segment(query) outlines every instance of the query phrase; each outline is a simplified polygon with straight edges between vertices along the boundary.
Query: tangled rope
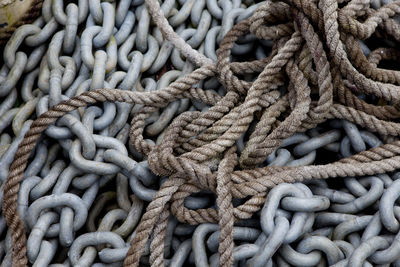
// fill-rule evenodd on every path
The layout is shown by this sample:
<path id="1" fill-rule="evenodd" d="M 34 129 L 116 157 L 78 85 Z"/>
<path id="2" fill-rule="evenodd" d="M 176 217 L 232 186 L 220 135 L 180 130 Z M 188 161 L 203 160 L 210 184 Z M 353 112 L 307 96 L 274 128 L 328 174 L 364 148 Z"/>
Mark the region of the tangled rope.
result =
<path id="1" fill-rule="evenodd" d="M 178 47 L 184 55 L 201 67 L 161 90 L 152 92 L 139 92 L 101 89 L 87 92 L 55 106 L 35 120 L 19 147 L 4 188 L 3 211 L 12 234 L 13 248 L 13 266 L 27 266 L 25 229 L 17 211 L 18 192 L 30 154 L 44 131 L 61 116 L 80 107 L 99 102 L 111 101 L 143 105 L 131 122 L 130 141 L 137 151 L 147 156 L 151 170 L 157 175 L 169 177 L 154 197 L 142 218 L 125 260 L 124 266 L 137 266 L 146 244 L 151 236 L 151 250 L 150 261 L 153 266 L 164 266 L 164 240 L 168 218 L 171 213 L 180 221 L 191 224 L 218 222 L 221 229 L 219 249 L 219 266 L 231 266 L 233 262 L 233 221 L 250 218 L 263 204 L 268 190 L 281 183 L 336 177 L 371 175 L 393 171 L 400 168 L 400 142 L 396 138 L 400 133 L 400 124 L 392 121 L 400 117 L 398 105 L 400 101 L 400 74 L 396 71 L 378 68 L 379 61 L 392 59 L 399 54 L 391 48 L 375 50 L 366 58 L 357 40 L 364 40 L 373 36 L 400 39 L 400 32 L 392 18 L 400 12 L 400 1 L 394 2 L 376 10 L 370 9 L 364 0 L 353 0 L 339 9 L 337 0 L 310 1 L 306 0 L 295 0 L 263 3 L 251 17 L 235 25 L 225 36 L 218 51 L 218 61 L 213 63 L 187 45 L 163 23 L 158 1 L 148 0 L 147 4 L 155 22 L 161 29 L 165 37 Z M 285 138 L 333 118 L 345 119 L 395 141 L 327 165 L 293 167 L 259 167 L 266 157 L 278 147 Z M 211 106 L 206 112 L 189 111 L 182 113 L 170 124 L 160 144 L 155 145 L 146 142 L 143 133 L 145 121 L 155 111 L 166 106 L 171 102 L 183 98 L 195 99 Z M 231 62 L 231 50 L 237 40 L 249 33 L 262 40 L 274 40 L 273 52 L 266 59 L 243 62 Z M 218 210 L 212 208 L 189 210 L 183 204 L 184 198 L 201 190 L 210 190 L 216 194 Z M 222 98 L 216 94 L 196 87 L 199 82 L 216 76 L 227 92 Z M 240 155 L 236 150 L 236 141 L 245 133 L 249 139 Z M 374 102 L 370 103 L 358 98 L 362 94 L 374 97 Z M 243 204 L 233 207 L 232 198 L 246 199 Z M 378 99 L 386 105 L 376 105 Z M 281 90 L 282 85 L 287 85 L 287 90 Z"/>

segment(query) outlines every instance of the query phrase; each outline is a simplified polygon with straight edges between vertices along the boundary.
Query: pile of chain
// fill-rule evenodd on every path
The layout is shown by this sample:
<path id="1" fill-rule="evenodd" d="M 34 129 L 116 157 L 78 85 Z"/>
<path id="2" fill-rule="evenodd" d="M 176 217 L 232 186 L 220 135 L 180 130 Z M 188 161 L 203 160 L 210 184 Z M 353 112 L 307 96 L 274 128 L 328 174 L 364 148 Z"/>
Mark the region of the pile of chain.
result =
<path id="1" fill-rule="evenodd" d="M 0 170 L 2 213 L 0 220 L 0 266 L 149 266 L 390 266 L 400 266 L 400 174 L 395 172 L 400 168 L 400 125 L 396 122 L 400 115 L 400 73 L 396 64 L 400 51 L 396 48 L 400 40 L 400 2 L 380 1 L 293 0 L 256 2 L 252 0 L 120 0 L 116 1 L 84 0 L 74 1 L 44 0 L 40 17 L 33 23 L 19 27 L 4 48 L 0 76 Z"/>

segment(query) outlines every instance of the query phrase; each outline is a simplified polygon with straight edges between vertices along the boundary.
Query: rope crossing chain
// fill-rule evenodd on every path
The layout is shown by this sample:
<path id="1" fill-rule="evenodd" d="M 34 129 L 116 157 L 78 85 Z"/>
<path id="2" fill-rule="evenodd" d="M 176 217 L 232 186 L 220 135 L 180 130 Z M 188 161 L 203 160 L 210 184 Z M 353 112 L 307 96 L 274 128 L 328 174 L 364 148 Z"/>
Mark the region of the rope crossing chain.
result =
<path id="1" fill-rule="evenodd" d="M 40 258 L 38 245 L 35 251 L 29 247 L 35 235 L 48 238 L 41 246 L 55 247 L 57 242 L 69 248 L 68 256 L 71 266 L 85 266 L 84 257 L 90 258 L 89 266 L 98 256 L 105 264 L 123 262 L 123 266 L 138 266 L 146 254 L 152 267 L 186 261 L 192 246 L 194 263 L 199 266 L 231 266 L 248 257 L 246 266 L 273 266 L 272 259 L 290 264 L 318 265 L 322 254 L 313 250 L 326 250 L 328 266 L 361 266 L 367 260 L 376 264 L 388 264 L 397 260 L 400 250 L 397 244 L 400 209 L 394 204 L 400 193 L 396 171 L 400 166 L 400 124 L 396 122 L 400 115 L 400 72 L 379 67 L 386 62 L 399 59 L 399 51 L 389 44 L 400 41 L 399 23 L 400 0 L 376 7 L 365 1 L 307 0 L 265 1 L 238 12 L 230 27 L 222 31 L 217 52 L 213 55 L 202 43 L 209 35 L 197 42 L 195 38 L 204 21 L 212 21 L 209 12 L 197 14 L 198 30 L 179 28 L 178 11 L 169 13 L 176 1 L 166 1 L 162 5 L 156 0 L 137 1 L 138 33 L 129 35 L 134 25 L 110 14 L 116 10 L 109 2 L 93 2 L 85 9 L 83 0 L 78 5 L 68 3 L 66 15 L 61 9 L 61 1 L 44 1 L 41 17 L 31 25 L 20 26 L 4 49 L 4 79 L 0 86 L 0 97 L 16 98 L 15 86 L 23 73 L 36 72 L 31 79 L 43 85 L 47 74 L 47 90 L 31 91 L 24 109 L 40 110 L 36 120 L 14 125 L 19 135 L 4 183 L 2 209 L 9 231 L 12 266 L 24 266 Z M 41 167 L 51 154 L 44 135 L 59 139 L 72 164 L 67 168 L 64 161 L 54 161 L 46 174 L 47 185 L 32 171 L 34 162 L 40 162 L 39 150 L 47 151 Z M 129 184 L 134 193 L 108 226 L 105 220 L 97 227 L 91 218 L 100 214 L 101 204 L 112 198 L 121 198 L 117 192 Z M 175 248 L 183 258 L 166 259 L 175 233 L 189 231 L 192 240 L 180 242 Z M 314 164 L 317 148 L 341 154 L 337 161 Z M 108 183 L 115 175 L 117 196 L 104 195 L 93 202 L 102 183 Z M 129 230 L 113 229 L 114 223 L 144 210 L 143 201 L 149 202 L 140 220 L 130 217 L 131 226 Z M 215 205 L 190 203 L 200 191 L 215 196 Z M 130 1 L 122 1 L 116 12 L 125 12 L 126 19 L 134 20 Z M 80 72 L 93 73 L 88 83 L 78 77 L 75 60 L 82 57 Z M 367 51 L 369 39 L 387 41 L 387 46 Z M 129 147 L 144 161 L 137 162 L 130 158 L 124 144 L 129 137 Z M 158 76 L 158 83 L 147 80 L 137 85 L 143 72 Z M 331 182 L 349 188 L 343 191 L 330 188 L 324 178 L 340 178 Z M 188 5 L 209 5 L 213 1 L 180 1 L 183 10 Z M 156 26 L 153 35 L 143 36 L 143 29 L 150 26 L 150 16 Z M 270 52 L 260 49 L 251 57 L 252 45 L 271 46 Z M 36 46 L 29 56 L 17 50 L 19 46 Z M 78 39 L 78 24 L 86 20 L 87 11 L 91 16 Z M 206 236 L 208 249 L 216 254 L 208 260 L 204 246 Z M 254 243 L 235 247 L 236 240 L 248 240 Z M 11 121 L 21 110 L 7 109 Z M 52 32 L 52 39 L 47 49 L 45 31 Z M 78 231 L 85 224 L 92 232 L 80 235 Z M 181 72 L 164 67 L 171 64 L 181 66 Z M 174 56 L 162 62 L 162 50 Z M 150 185 L 160 178 L 160 186 L 152 190 Z M 231 1 L 224 1 L 225 9 L 233 10 Z M 311 234 L 315 221 L 320 226 L 315 235 Z M 113 70 L 117 62 L 127 73 Z M 361 213 L 366 207 L 374 211 L 373 215 Z M 134 43 L 145 55 L 136 51 L 130 53 Z M 219 33 L 214 29 L 213 51 Z M 87 215 L 92 203 L 99 209 Z M 365 230 L 357 239 L 350 233 Z M 128 33 L 123 39 L 122 25 L 126 25 Z M 259 218 L 258 226 L 250 227 L 255 218 Z M 39 63 L 46 50 L 46 63 Z M 295 259 L 305 254 L 302 264 Z M 66 26 L 56 33 L 58 24 Z M 77 188 L 69 193 L 70 183 Z M 116 113 L 123 123 L 115 122 Z M 159 50 L 158 45 L 160 39 L 165 40 Z M 190 100 L 196 108 L 187 108 Z M 59 56 L 61 49 L 69 56 Z M 336 213 L 322 212 L 329 208 Z M 95 248 L 105 243 L 111 246 Z M 96 160 L 105 162 L 89 165 Z M 189 225 L 199 225 L 195 230 Z"/>

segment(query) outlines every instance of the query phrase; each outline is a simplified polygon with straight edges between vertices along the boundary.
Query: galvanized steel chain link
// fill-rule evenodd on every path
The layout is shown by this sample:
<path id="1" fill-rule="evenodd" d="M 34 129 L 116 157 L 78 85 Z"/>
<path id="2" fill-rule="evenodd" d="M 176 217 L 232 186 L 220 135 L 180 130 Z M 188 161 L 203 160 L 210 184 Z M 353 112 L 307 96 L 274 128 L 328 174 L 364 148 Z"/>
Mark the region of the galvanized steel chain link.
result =
<path id="1" fill-rule="evenodd" d="M 30 159 L 18 195 L 18 211 L 27 232 L 27 257 L 32 266 L 122 266 L 138 224 L 147 206 L 166 179 L 153 174 L 149 169 L 147 160 L 128 141 L 131 118 L 142 106 L 123 103 L 106 103 L 78 109 L 64 116 L 46 130 Z M 1 193 L 16 151 L 33 120 L 61 102 L 88 91 L 104 88 L 146 92 L 161 90 L 197 67 L 164 38 L 159 28 L 153 24 L 144 0 L 86 1 L 44 0 L 41 15 L 35 22 L 19 27 L 3 49 L 3 60 L 0 72 L 0 169 Z M 376 266 L 400 266 L 400 204 L 400 181 L 398 172 L 373 176 L 348 177 L 343 180 L 312 180 L 306 183 L 280 184 L 271 189 L 261 210 L 249 219 L 236 221 L 234 227 L 233 266 Z M 252 0 L 161 0 L 161 10 L 176 33 L 194 49 L 213 61 L 217 60 L 217 49 L 225 34 L 236 24 L 248 18 L 262 4 Z M 288 138 L 262 162 L 261 166 L 302 166 L 332 162 L 388 142 L 389 136 L 381 137 L 345 120 L 332 120 L 304 133 L 298 133 Z M 204 223 L 196 226 L 180 222 L 170 214 L 164 244 L 164 254 L 167 266 L 219 266 L 218 245 L 220 232 L 217 224 Z M 172 120 L 185 111 L 207 111 L 209 106 L 196 100 L 183 99 L 172 102 L 146 119 L 145 136 L 148 143 L 159 144 Z M 239 59 L 265 59 L 271 52 L 274 43 L 248 35 L 238 40 L 232 49 L 232 56 Z M 172 207 L 182 200 L 186 210 L 199 210 L 216 207 L 215 193 L 196 188 L 198 192 L 175 197 Z M 0 216 L 0 266 L 11 266 L 12 245 L 5 219 Z M 200 82 L 195 86 L 222 96 L 227 93 L 215 77 Z M 238 152 L 242 153 L 255 125 L 236 142 Z M 147 244 L 141 262 L 145 266 L 150 264 L 151 239 Z M 359 41 L 364 54 L 369 56 L 371 43 Z M 371 1 L 371 9 L 377 9 L 391 1 Z M 235 207 L 242 205 L 245 199 L 232 199 Z M 387 40 L 385 46 L 394 47 L 393 41 Z"/>

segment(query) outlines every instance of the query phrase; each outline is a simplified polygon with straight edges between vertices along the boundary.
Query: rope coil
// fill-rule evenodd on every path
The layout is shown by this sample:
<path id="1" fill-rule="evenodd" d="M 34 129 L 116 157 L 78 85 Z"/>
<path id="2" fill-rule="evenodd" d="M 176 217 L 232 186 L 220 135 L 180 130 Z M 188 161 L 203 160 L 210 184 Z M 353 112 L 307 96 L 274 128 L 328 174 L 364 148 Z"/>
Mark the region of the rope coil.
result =
<path id="1" fill-rule="evenodd" d="M 169 177 L 153 198 L 139 224 L 124 263 L 125 266 L 138 266 L 146 243 L 152 234 L 150 262 L 154 266 L 164 266 L 164 240 L 168 218 L 171 213 L 180 221 L 191 224 L 218 222 L 221 229 L 219 251 L 220 257 L 219 266 L 231 266 L 233 262 L 233 221 L 250 218 L 263 204 L 268 190 L 281 183 L 300 182 L 309 179 L 370 175 L 389 172 L 400 168 L 399 141 L 383 145 L 330 164 L 298 167 L 258 167 L 288 136 L 312 128 L 328 119 L 345 119 L 386 137 L 397 137 L 400 132 L 400 124 L 390 121 L 400 117 L 398 106 L 400 95 L 397 71 L 377 68 L 380 60 L 391 59 L 399 53 L 390 49 L 374 51 L 366 58 L 357 39 L 365 40 L 375 34 L 385 34 L 398 39 L 394 24 L 390 23 L 395 15 L 400 13 L 400 0 L 376 10 L 369 9 L 356 0 L 339 9 L 337 1 L 333 0 L 310 1 L 306 0 L 293 0 L 288 3 L 267 1 L 260 6 L 251 17 L 236 24 L 226 35 L 219 46 L 217 63 L 213 63 L 191 48 L 167 29 L 169 24 L 164 24 L 158 1 L 148 0 L 147 4 L 151 15 L 167 40 L 171 41 L 185 56 L 201 67 L 163 89 L 151 92 L 136 92 L 114 89 L 101 89 L 87 92 L 56 105 L 33 122 L 18 149 L 4 188 L 3 209 L 13 242 L 13 266 L 27 266 L 25 229 L 17 211 L 18 192 L 30 154 L 44 131 L 60 117 L 78 108 L 99 102 L 110 101 L 144 105 L 132 118 L 130 133 L 130 141 L 137 151 L 147 155 L 150 169 L 157 175 Z M 175 118 L 168 128 L 160 144 L 156 146 L 146 142 L 143 136 L 145 121 L 155 111 L 182 97 L 207 103 L 211 108 L 203 112 L 187 111 Z M 272 52 L 266 59 L 244 62 L 231 62 L 231 50 L 238 39 L 246 34 L 254 34 L 257 38 L 276 42 Z M 189 194 L 205 189 L 216 193 L 218 209 L 189 210 L 183 206 L 183 198 Z M 210 92 L 194 87 L 200 81 L 215 76 L 228 92 L 221 98 Z M 391 104 L 380 106 L 368 103 L 356 96 L 362 93 L 374 96 Z M 242 152 L 236 151 L 236 141 L 249 131 L 251 124 L 256 124 Z M 232 198 L 248 198 L 241 206 L 233 207 Z M 252 74 L 256 77 L 251 81 L 239 78 L 246 74 Z M 285 83 L 288 90 L 281 92 L 280 87 Z M 356 18 L 365 18 L 361 24 Z"/>

